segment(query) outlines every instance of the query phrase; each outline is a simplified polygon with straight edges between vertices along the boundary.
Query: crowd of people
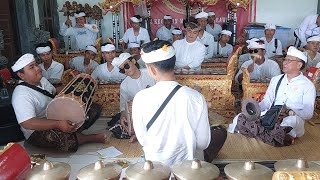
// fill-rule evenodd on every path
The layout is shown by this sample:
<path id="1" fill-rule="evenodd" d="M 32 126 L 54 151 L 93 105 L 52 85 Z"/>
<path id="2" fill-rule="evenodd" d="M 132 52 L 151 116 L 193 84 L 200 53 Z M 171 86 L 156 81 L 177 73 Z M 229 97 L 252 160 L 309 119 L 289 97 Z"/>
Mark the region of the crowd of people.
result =
<path id="1" fill-rule="evenodd" d="M 36 51 L 41 62 L 37 64 L 32 54 L 26 54 L 20 57 L 11 68 L 19 80 L 39 89 L 46 91 L 53 96 L 46 95 L 42 92 L 21 84 L 15 88 L 12 98 L 12 104 L 18 121 L 28 143 L 38 146 L 52 148 L 64 151 L 76 151 L 79 145 L 88 142 L 105 142 L 105 133 L 85 135 L 76 131 L 74 123 L 67 120 L 46 119 L 45 110 L 48 104 L 59 90 L 53 86 L 54 82 L 61 80 L 63 71 L 69 68 L 88 74 L 100 81 L 121 81 L 120 90 L 120 113 L 116 124 L 125 132 L 128 125 L 126 110 L 127 103 L 132 102 L 132 124 L 134 131 L 131 135 L 131 142 L 137 140 L 142 146 L 147 160 L 159 161 L 169 165 L 188 159 L 199 158 L 211 162 L 223 145 L 227 135 L 225 128 L 221 127 L 210 126 L 208 119 L 208 110 L 207 103 L 203 95 L 199 92 L 176 82 L 174 70 L 178 68 L 199 70 L 204 60 L 219 57 L 231 57 L 234 47 L 228 43 L 232 35 L 231 31 L 222 29 L 220 25 L 215 24 L 215 12 L 201 12 L 195 15 L 195 21 L 186 22 L 184 30 L 172 26 L 172 17 L 168 15 L 163 16 L 163 26 L 158 29 L 156 33 L 157 40 L 151 41 L 148 31 L 140 26 L 142 20 L 140 16 L 136 15 L 130 18 L 132 27 L 127 30 L 119 43 L 126 51 L 117 55 L 115 44 L 107 43 L 101 45 L 103 63 L 99 65 L 95 60 L 98 51 L 94 45 L 99 30 L 96 25 L 86 24 L 85 12 L 79 12 L 75 14 L 76 26 L 72 28 L 70 19 L 63 23 L 60 30 L 61 35 L 75 37 L 78 48 L 85 51 L 84 55 L 68 60 L 63 65 L 53 59 L 50 44 L 38 44 Z M 304 122 L 313 116 L 316 93 L 315 86 L 304 74 L 306 68 L 313 67 L 319 67 L 320 58 L 319 51 L 320 39 L 319 32 L 320 17 L 307 17 L 296 32 L 297 39 L 296 43 L 297 47 L 290 46 L 285 52 L 280 41 L 274 37 L 277 27 L 272 24 L 265 24 L 265 37 L 247 40 L 248 53 L 239 56 L 239 66 L 247 69 L 251 79 L 267 78 L 271 80 L 264 99 L 259 104 L 260 111 L 267 111 L 274 105 L 285 105 L 288 110 L 277 127 L 287 127 L 275 129 L 282 134 L 277 146 L 291 145 L 295 137 L 301 137 L 304 133 Z M 242 122 L 249 122 L 243 114 L 239 114 L 234 119 L 227 130 L 232 133 L 237 132 L 261 139 L 267 143 L 272 144 L 269 140 L 274 138 L 270 132 L 276 131 L 264 129 L 261 125 L 250 129 Z M 234 77 L 237 83 L 241 84 L 243 78 L 241 67 Z M 282 57 L 286 53 L 282 70 L 274 59 Z M 257 127 L 261 132 L 254 134 Z"/>

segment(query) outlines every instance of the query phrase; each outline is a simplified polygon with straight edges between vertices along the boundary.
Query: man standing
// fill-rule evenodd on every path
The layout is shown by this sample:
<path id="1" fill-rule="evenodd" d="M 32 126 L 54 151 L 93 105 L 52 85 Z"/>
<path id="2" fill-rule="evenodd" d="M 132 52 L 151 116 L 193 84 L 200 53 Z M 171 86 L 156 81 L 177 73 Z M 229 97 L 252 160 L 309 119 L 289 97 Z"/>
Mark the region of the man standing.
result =
<path id="1" fill-rule="evenodd" d="M 194 17 L 196 18 L 198 23 L 200 27 L 199 36 L 198 34 L 197 40 L 201 42 L 206 48 L 206 53 L 205 58 L 208 59 L 212 58 L 213 54 L 214 46 L 214 38 L 212 35 L 205 31 L 207 24 L 207 22 L 208 14 L 204 12 L 200 12 Z"/>
<path id="2" fill-rule="evenodd" d="M 67 120 L 62 120 L 46 119 L 45 115 L 47 106 L 56 92 L 56 89 L 51 85 L 47 79 L 42 77 L 41 71 L 40 67 L 36 64 L 33 54 L 25 54 L 18 59 L 12 67 L 13 72 L 15 73 L 20 80 L 20 83 L 24 82 L 26 84 L 18 84 L 14 90 L 12 97 L 12 103 L 18 122 L 21 126 L 21 129 L 28 143 L 36 146 L 50 148 L 62 151 L 77 151 L 79 145 L 90 142 L 105 143 L 105 133 L 86 135 L 75 132 L 76 128 L 75 123 Z"/>
<path id="3" fill-rule="evenodd" d="M 276 26 L 273 24 L 266 24 L 265 27 L 265 37 L 259 38 L 264 42 L 266 49 L 266 55 L 265 53 L 266 58 L 274 58 L 281 57 L 283 56 L 282 51 L 282 45 L 280 40 L 274 38 L 274 35 L 276 31 Z"/>
<path id="4" fill-rule="evenodd" d="M 66 65 L 65 63 L 66 68 L 69 68 L 74 69 L 80 72 L 80 73 L 84 73 L 91 74 L 99 64 L 94 60 L 96 56 L 97 52 L 96 48 L 94 46 L 88 45 L 85 51 L 85 55 L 83 56 L 79 56 L 74 58 L 69 61 L 66 61 Z"/>
<path id="5" fill-rule="evenodd" d="M 46 42 L 45 44 L 41 44 L 37 45 L 36 50 L 36 51 L 41 62 L 39 65 L 42 70 L 42 76 L 44 77 L 52 83 L 56 81 L 61 81 L 61 78 L 63 74 L 64 68 L 64 66 L 60 63 L 53 60 L 53 55 L 52 57 L 51 49 Z"/>
<path id="6" fill-rule="evenodd" d="M 65 23 L 64 22 L 60 28 L 60 35 L 65 36 L 74 36 L 76 41 L 76 48 L 72 48 L 75 50 L 85 50 L 85 49 L 88 45 L 92 45 L 96 43 L 97 33 L 98 35 L 99 30 L 96 24 L 86 24 L 86 14 L 83 12 L 76 12 L 75 14 L 76 22 L 76 26 L 72 28 L 72 23 L 70 19 L 68 19 Z"/>
<path id="7" fill-rule="evenodd" d="M 291 45 L 288 50 L 287 55 L 283 63 L 283 75 L 279 75 L 272 78 L 263 100 L 259 104 L 261 112 L 269 110 L 272 105 L 285 105 L 286 111 L 282 113 L 283 119 L 276 124 L 274 129 L 270 130 L 264 130 L 259 119 L 257 121 L 252 121 L 257 128 L 247 128 L 252 126 L 251 122 L 243 123 L 247 119 L 241 114 L 237 115 L 234 119 L 232 124 L 229 125 L 228 131 L 232 133 L 237 129 L 242 134 L 256 137 L 264 142 L 278 146 L 290 145 L 294 143 L 293 138 L 300 137 L 305 133 L 304 126 L 305 120 L 312 118 L 314 110 L 314 106 L 316 95 L 314 84 L 301 72 L 305 67 L 308 58 L 301 52 Z M 284 129 L 285 133 L 280 133 L 281 128 L 277 124 L 278 124 L 282 127 L 290 127 L 290 129 Z M 286 137 L 290 137 L 288 142 Z M 258 134 L 256 133 L 258 129 Z"/>
<path id="8" fill-rule="evenodd" d="M 320 18 L 318 14 L 316 15 L 311 15 L 306 17 L 300 25 L 299 28 L 294 31 L 294 34 L 296 38 L 295 45 L 295 47 L 305 47 L 307 43 L 307 39 L 312 36 L 319 35 L 320 35 Z"/>
<path id="9" fill-rule="evenodd" d="M 265 57 L 265 46 L 263 42 L 264 41 L 251 41 L 250 43 L 249 50 L 250 56 L 251 54 L 250 60 L 244 62 L 241 66 L 247 68 L 249 73 L 250 73 L 250 79 L 263 79 L 267 78 L 270 79 L 275 76 L 281 74 L 279 66 L 274 60 L 271 60 Z M 243 73 L 241 69 L 242 68 L 240 68 L 235 78 L 236 82 L 241 83 L 243 79 Z"/>
<path id="10" fill-rule="evenodd" d="M 203 61 L 205 57 L 206 52 L 206 48 L 205 47 L 201 42 L 197 41 L 197 38 L 199 34 L 200 28 L 196 23 L 191 22 L 186 24 L 186 36 L 184 39 L 175 41 L 173 44 L 176 54 L 176 67 L 180 68 L 191 69 L 199 69 L 201 68 L 201 64 Z"/>
<path id="11" fill-rule="evenodd" d="M 157 81 L 156 85 L 147 89 L 141 91 L 137 93 L 133 101 L 132 112 L 133 124 L 138 141 L 143 147 L 145 158 L 152 161 L 158 161 L 170 166 L 185 160 L 192 160 L 195 158 L 203 159 L 204 154 L 203 152 L 208 146 L 212 146 L 216 148 L 216 152 L 208 152 L 212 158 L 205 158 L 210 163 L 214 157 L 222 146 L 226 137 L 227 136 L 213 137 L 210 131 L 210 127 L 208 119 L 208 111 L 206 101 L 203 95 L 197 91 L 185 86 L 181 86 L 176 80 L 174 72 L 175 60 L 175 53 L 174 49 L 168 41 L 154 41 L 147 44 L 142 50 L 142 58 L 146 63 L 148 71 L 151 77 Z M 160 107 L 167 98 L 169 98 L 168 103 L 162 108 Z M 219 138 L 224 139 L 221 144 L 217 143 Z M 156 112 L 159 112 L 158 116 L 155 116 Z M 218 130 L 223 132 L 223 129 Z"/>
<path id="12" fill-rule="evenodd" d="M 156 37 L 160 40 L 164 40 L 167 41 L 171 39 L 172 39 L 172 31 L 174 28 L 172 25 L 172 17 L 169 15 L 165 15 L 163 19 L 163 26 L 158 29 L 156 33 Z"/>
<path id="13" fill-rule="evenodd" d="M 211 11 L 209 12 L 208 13 L 208 23 L 206 27 L 206 31 L 212 35 L 214 36 L 216 42 L 217 41 L 219 40 L 219 34 L 221 33 L 222 29 L 222 27 L 218 24 L 215 23 L 216 17 L 215 18 L 215 13 Z"/>

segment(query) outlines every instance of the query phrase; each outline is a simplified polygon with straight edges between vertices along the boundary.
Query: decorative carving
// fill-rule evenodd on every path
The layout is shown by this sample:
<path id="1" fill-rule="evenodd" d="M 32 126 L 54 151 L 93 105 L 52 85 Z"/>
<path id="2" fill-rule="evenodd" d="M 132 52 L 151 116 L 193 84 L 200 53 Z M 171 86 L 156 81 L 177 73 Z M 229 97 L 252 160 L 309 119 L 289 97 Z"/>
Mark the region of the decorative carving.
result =
<path id="1" fill-rule="evenodd" d="M 4 50 L 4 46 L 3 33 L 2 34 L 3 30 L 0 30 L 0 66 L 6 65 L 8 62 L 7 58 L 1 55 L 1 50 Z"/>

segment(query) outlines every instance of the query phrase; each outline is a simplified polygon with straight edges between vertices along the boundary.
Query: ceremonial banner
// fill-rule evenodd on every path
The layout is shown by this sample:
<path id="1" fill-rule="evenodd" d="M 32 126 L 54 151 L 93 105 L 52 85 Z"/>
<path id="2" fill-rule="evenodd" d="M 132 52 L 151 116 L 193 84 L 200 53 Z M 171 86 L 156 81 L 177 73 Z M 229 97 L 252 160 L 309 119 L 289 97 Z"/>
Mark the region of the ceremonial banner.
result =
<path id="1" fill-rule="evenodd" d="M 186 19 L 186 0 L 163 0 L 161 1 L 154 1 L 151 7 L 150 13 L 151 17 L 151 38 L 154 39 L 157 29 L 163 25 L 163 15 L 171 15 L 173 18 L 173 26 L 183 29 L 183 20 Z M 216 23 L 222 26 L 227 20 L 227 11 L 226 6 L 229 1 L 223 0 L 219 0 L 215 5 L 203 7 L 204 12 L 214 11 L 216 15 Z M 243 29 L 249 21 L 249 12 L 250 10 L 239 7 L 237 13 L 237 36 L 243 35 Z M 129 26 L 126 28 L 130 28 L 130 17 L 134 15 L 134 9 L 131 3 L 127 3 L 123 6 L 125 10 L 123 14 L 128 21 L 123 23 Z M 192 16 L 193 16 L 202 10 L 196 5 L 192 7 Z"/>

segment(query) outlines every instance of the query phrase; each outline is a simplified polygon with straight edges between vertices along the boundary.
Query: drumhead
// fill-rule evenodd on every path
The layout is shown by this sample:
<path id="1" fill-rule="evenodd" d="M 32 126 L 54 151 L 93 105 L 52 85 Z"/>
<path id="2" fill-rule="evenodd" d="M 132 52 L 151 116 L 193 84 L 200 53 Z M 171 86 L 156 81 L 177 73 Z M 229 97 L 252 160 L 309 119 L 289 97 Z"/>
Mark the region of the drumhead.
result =
<path id="1" fill-rule="evenodd" d="M 77 129 L 82 126 L 85 121 L 86 117 L 84 107 L 77 101 L 76 100 L 69 97 L 55 97 L 48 105 L 46 111 L 46 115 L 48 119 L 64 120 L 68 120 L 74 122 L 76 125 L 76 129 Z"/>

